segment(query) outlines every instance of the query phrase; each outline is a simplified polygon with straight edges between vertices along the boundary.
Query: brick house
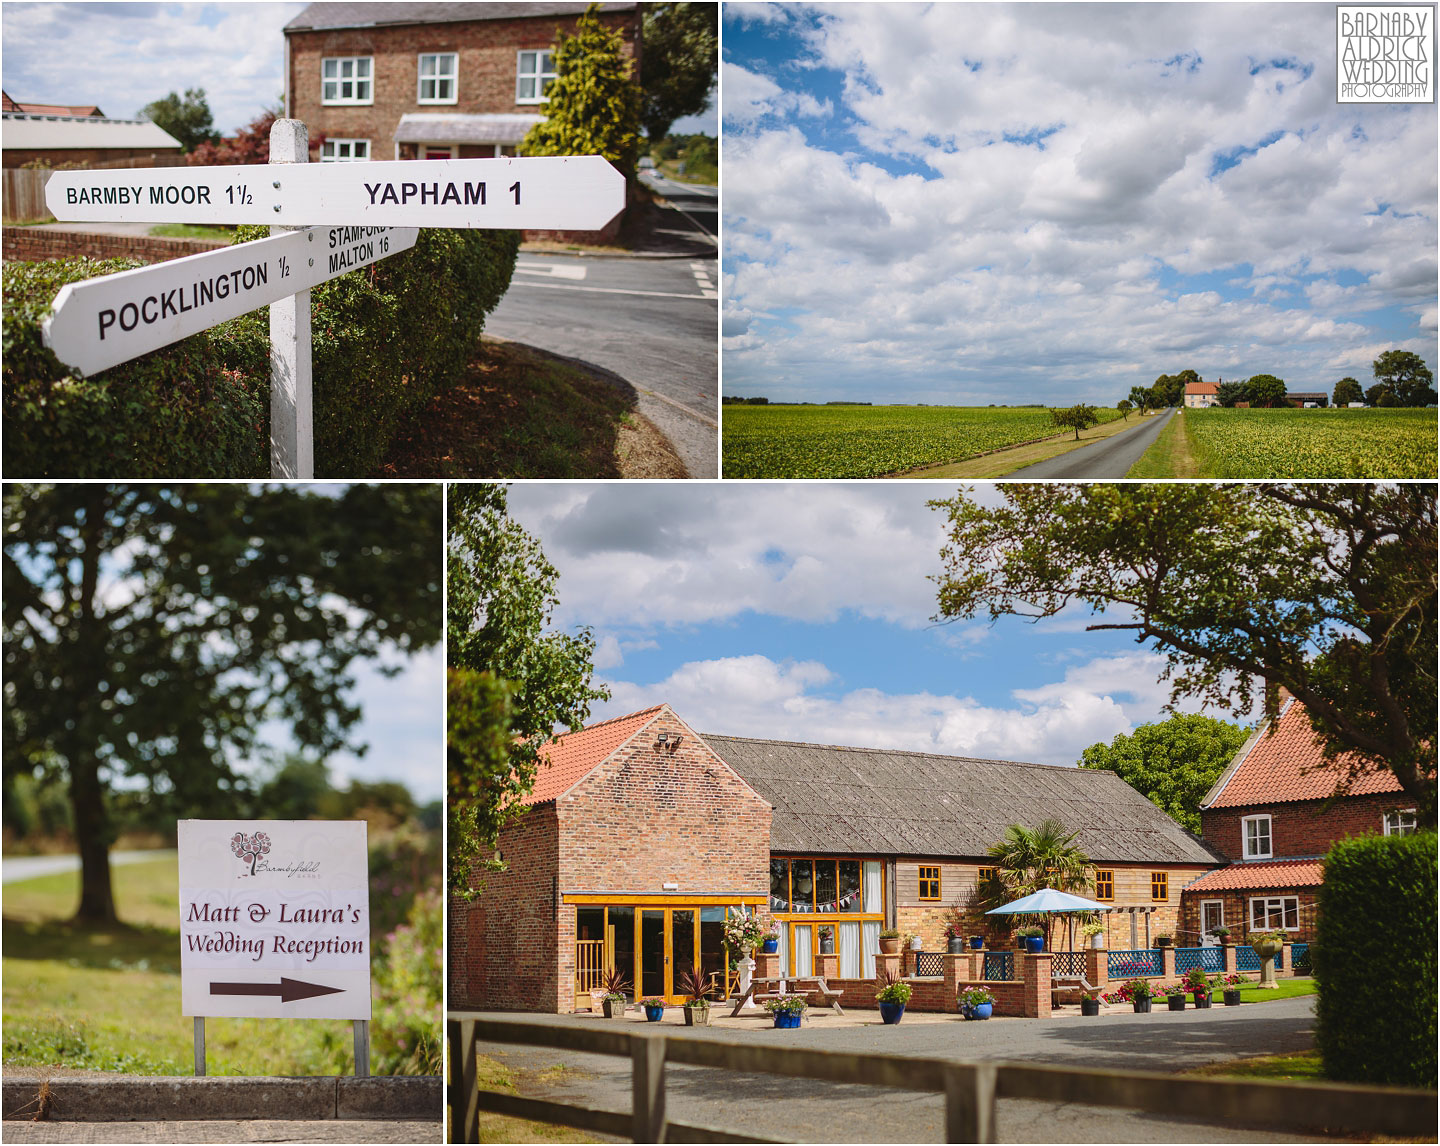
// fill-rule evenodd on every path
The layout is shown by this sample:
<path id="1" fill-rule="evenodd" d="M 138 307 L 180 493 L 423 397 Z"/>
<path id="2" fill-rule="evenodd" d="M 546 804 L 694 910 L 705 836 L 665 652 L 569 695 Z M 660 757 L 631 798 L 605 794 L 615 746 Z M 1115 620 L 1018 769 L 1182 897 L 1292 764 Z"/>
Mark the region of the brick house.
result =
<path id="1" fill-rule="evenodd" d="M 546 92 L 555 75 L 552 49 L 560 32 L 572 32 L 585 3 L 314 3 L 285 26 L 286 115 L 306 122 L 312 138 L 323 137 L 320 161 L 498 157 L 512 154 L 529 128 L 543 119 Z M 602 3 L 600 22 L 619 31 L 638 72 L 641 43 L 641 15 L 638 3 Z"/>
<path id="2" fill-rule="evenodd" d="M 1406 834 L 1416 830 L 1415 808 L 1391 772 L 1374 770 L 1360 774 L 1344 796 L 1336 796 L 1347 760 L 1326 761 L 1303 704 L 1288 697 L 1273 725 L 1266 723 L 1250 737 L 1201 802 L 1202 838 L 1230 862 L 1188 886 L 1183 896 L 1181 926 L 1208 936 L 1213 927 L 1228 926 L 1234 939 L 1250 932 L 1283 928 L 1297 941 L 1308 942 L 1313 936 L 1316 900 L 1322 880 L 1322 858 L 1334 841 L 1367 833 Z"/>
<path id="3" fill-rule="evenodd" d="M 1186 384 L 1184 391 L 1183 404 L 1187 407 L 1195 408 L 1212 407 L 1218 405 L 1218 384 L 1201 381 Z"/>
<path id="4" fill-rule="evenodd" d="M 888 926 L 917 933 L 929 951 L 943 950 L 943 924 L 957 913 L 972 933 L 990 932 L 972 901 L 988 848 L 1012 822 L 1035 824 L 1050 814 L 1079 830 L 1078 843 L 1096 863 L 1095 897 L 1115 906 L 1106 923 L 1110 947 L 1136 948 L 1177 927 L 1183 889 L 1224 860 L 1112 773 L 1041 765 L 695 734 L 666 704 L 565 735 L 548 749 L 525 815 L 501 834 L 499 851 L 510 870 L 486 877 L 486 889 L 471 905 L 453 899 L 450 914 L 450 997 L 452 1007 L 564 1011 L 586 1008 L 597 969 L 621 968 L 640 994 L 677 998 L 673 975 L 691 963 L 716 973 L 727 966 L 721 931 L 726 907 L 764 908 L 781 925 L 781 973 L 814 974 L 825 938 L 833 945 L 834 973 L 842 981 L 874 979 L 880 929 Z"/>

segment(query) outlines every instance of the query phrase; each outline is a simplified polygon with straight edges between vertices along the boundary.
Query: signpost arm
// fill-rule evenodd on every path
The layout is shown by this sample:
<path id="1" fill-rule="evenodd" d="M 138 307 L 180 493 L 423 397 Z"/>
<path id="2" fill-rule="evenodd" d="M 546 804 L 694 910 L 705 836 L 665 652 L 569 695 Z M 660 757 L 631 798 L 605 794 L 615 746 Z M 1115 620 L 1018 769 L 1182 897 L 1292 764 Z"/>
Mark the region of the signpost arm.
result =
<path id="1" fill-rule="evenodd" d="M 201 1016 L 195 1016 L 193 1020 L 194 1026 L 194 1070 L 196 1078 L 206 1076 L 205 1022 L 205 1018 Z"/>
<path id="2" fill-rule="evenodd" d="M 269 306 L 269 318 L 271 349 L 271 452 L 272 478 L 313 479 L 313 417 L 311 359 L 310 292 L 307 288 Z M 301 120 L 277 119 L 271 127 L 269 164 L 277 166 L 262 193 L 274 199 L 276 213 L 284 193 L 285 174 L 277 165 L 306 163 L 308 159 L 308 130 Z M 297 228 L 271 227 L 272 235 Z"/>
<path id="3" fill-rule="evenodd" d="M 356 1019 L 353 1023 L 355 1063 L 355 1077 L 370 1078 L 370 1052 L 369 1025 L 368 1020 Z"/>

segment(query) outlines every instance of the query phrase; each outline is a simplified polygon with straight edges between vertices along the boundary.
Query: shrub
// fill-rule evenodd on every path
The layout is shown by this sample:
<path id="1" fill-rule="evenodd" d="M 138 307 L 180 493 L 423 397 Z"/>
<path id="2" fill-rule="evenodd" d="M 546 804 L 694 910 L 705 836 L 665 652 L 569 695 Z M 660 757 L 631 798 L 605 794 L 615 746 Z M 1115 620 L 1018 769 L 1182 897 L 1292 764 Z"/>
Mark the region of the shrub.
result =
<path id="1" fill-rule="evenodd" d="M 1431 832 L 1405 836 L 1366 836 L 1337 842 L 1326 856 L 1312 956 L 1318 991 L 1316 1038 L 1326 1077 L 1335 1081 L 1434 1087 L 1437 1067 L 1436 912 L 1436 835 Z"/>
<path id="2" fill-rule="evenodd" d="M 61 362 L 43 344 L 41 327 L 60 288 L 67 284 L 139 267 L 137 260 L 68 258 L 38 263 L 9 262 L 4 265 L 3 370 L 3 466 L 6 477 L 253 477 L 268 474 L 268 366 L 260 373 L 235 370 L 224 328 L 215 328 L 85 379 Z"/>
<path id="3" fill-rule="evenodd" d="M 389 933 L 383 941 L 382 957 L 375 968 L 375 1002 L 372 1025 L 372 1043 L 377 1075 L 437 1075 L 441 1074 L 440 1015 L 442 1006 L 441 953 L 443 941 L 443 915 L 439 890 L 434 888 L 416 897 L 406 922 Z"/>

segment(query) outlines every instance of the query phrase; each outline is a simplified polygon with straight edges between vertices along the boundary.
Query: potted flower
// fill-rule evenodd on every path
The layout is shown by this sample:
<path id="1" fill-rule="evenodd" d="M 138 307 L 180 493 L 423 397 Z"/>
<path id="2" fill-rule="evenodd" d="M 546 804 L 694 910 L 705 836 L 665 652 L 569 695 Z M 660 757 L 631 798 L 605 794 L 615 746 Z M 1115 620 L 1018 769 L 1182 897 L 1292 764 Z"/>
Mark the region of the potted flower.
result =
<path id="1" fill-rule="evenodd" d="M 1080 993 L 1080 1004 L 1082 1016 L 1098 1016 L 1100 1005 L 1100 991 L 1094 990 L 1082 989 Z"/>
<path id="2" fill-rule="evenodd" d="M 763 954 L 773 954 L 778 951 L 779 939 L 779 930 L 778 925 L 772 923 L 763 934 L 761 940 L 761 949 Z"/>
<path id="3" fill-rule="evenodd" d="M 986 938 L 982 935 L 975 935 L 970 938 L 970 945 L 972 949 L 977 950 L 983 949 Z"/>
<path id="4" fill-rule="evenodd" d="M 982 987 L 970 987 L 960 992 L 959 997 L 960 1012 L 966 1020 L 983 1020 L 992 1017 L 994 999 L 989 990 Z"/>
<path id="5" fill-rule="evenodd" d="M 731 952 L 747 955 L 761 945 L 767 935 L 773 930 L 759 914 L 750 914 L 733 907 L 728 909 L 723 927 L 724 942 Z"/>
<path id="6" fill-rule="evenodd" d="M 954 954 L 964 953 L 965 945 L 963 923 L 958 919 L 947 924 L 944 933 L 948 954 Z"/>
<path id="7" fill-rule="evenodd" d="M 1241 988 L 1249 984 L 1250 980 L 1245 976 L 1239 973 L 1225 974 L 1222 981 L 1223 1001 L 1226 1006 L 1241 1006 Z"/>
<path id="8" fill-rule="evenodd" d="M 1106 928 L 1103 924 L 1096 922 L 1083 924 L 1081 930 L 1082 936 L 1087 940 L 1091 948 L 1098 950 L 1103 948 Z"/>
<path id="9" fill-rule="evenodd" d="M 1134 1013 L 1151 1013 L 1151 1003 L 1154 991 L 1149 981 L 1144 979 L 1133 979 L 1124 984 L 1128 999 L 1132 1004 Z"/>
<path id="10" fill-rule="evenodd" d="M 1132 996 L 1128 985 L 1123 985 L 1110 992 L 1101 994 L 1101 998 L 1108 1004 L 1115 1005 L 1133 1002 Z"/>
<path id="11" fill-rule="evenodd" d="M 1154 945 L 1158 948 L 1162 948 L 1171 946 L 1173 942 L 1173 937 L 1168 934 L 1159 934 L 1154 937 Z"/>
<path id="12" fill-rule="evenodd" d="M 639 1004 L 644 1009 L 647 1021 L 652 1022 L 659 1022 L 663 1017 L 665 1001 L 662 997 L 648 997 L 641 1000 Z"/>
<path id="13" fill-rule="evenodd" d="M 1174 1011 L 1183 1011 L 1185 1007 L 1186 986 L 1182 983 L 1163 985 L 1159 987 L 1159 993 L 1166 998 L 1169 1010 Z"/>
<path id="14" fill-rule="evenodd" d="M 709 997 L 716 990 L 713 981 L 697 966 L 692 966 L 682 971 L 677 984 L 678 989 L 688 997 L 683 1009 L 686 1026 L 709 1025 L 710 1008 Z"/>
<path id="15" fill-rule="evenodd" d="M 1254 949 L 1261 960 L 1272 959 L 1281 951 L 1284 943 L 1288 938 L 1288 934 L 1282 929 L 1278 929 L 1269 932 L 1255 933 L 1248 934 L 1245 941 Z"/>
<path id="16" fill-rule="evenodd" d="M 629 987 L 629 980 L 617 970 L 605 971 L 601 978 L 601 987 L 604 993 L 602 1000 L 603 1013 L 606 1018 L 623 1019 L 626 1005 L 626 992 Z"/>
<path id="17" fill-rule="evenodd" d="M 1194 1006 L 1198 1009 L 1207 1009 L 1211 1007 L 1212 979 L 1202 968 L 1196 967 L 1190 969 L 1186 974 L 1184 982 L 1186 989 L 1194 995 Z"/>
<path id="18" fill-rule="evenodd" d="M 1028 953 L 1041 953 L 1044 949 L 1044 928 L 1037 926 L 1029 926 L 1020 929 L 1017 933 L 1017 937 L 1023 940 L 1024 948 Z"/>
<path id="19" fill-rule="evenodd" d="M 890 980 L 885 982 L 876 996 L 882 1021 L 886 1025 L 898 1024 L 903 1016 L 905 1008 L 912 993 L 912 986 L 904 981 Z"/>
<path id="20" fill-rule="evenodd" d="M 913 951 L 919 951 L 923 949 L 923 940 L 917 934 L 910 932 L 905 932 L 902 936 L 902 946 L 907 947 Z"/>
<path id="21" fill-rule="evenodd" d="M 819 937 L 819 954 L 834 954 L 834 928 L 830 926 L 825 926 L 820 928 Z"/>
<path id="22" fill-rule="evenodd" d="M 901 942 L 901 932 L 897 929 L 887 928 L 879 931 L 879 943 L 881 954 L 895 954 L 900 950 Z"/>
<path id="23" fill-rule="evenodd" d="M 808 1005 L 805 996 L 796 994 L 787 994 L 768 1001 L 764 1004 L 766 1009 L 774 1015 L 774 1027 L 779 1028 L 798 1028 Z"/>
<path id="24" fill-rule="evenodd" d="M 1222 925 L 1215 927 L 1210 930 L 1210 934 L 1220 940 L 1222 944 L 1226 942 L 1231 933 L 1230 929 Z"/>

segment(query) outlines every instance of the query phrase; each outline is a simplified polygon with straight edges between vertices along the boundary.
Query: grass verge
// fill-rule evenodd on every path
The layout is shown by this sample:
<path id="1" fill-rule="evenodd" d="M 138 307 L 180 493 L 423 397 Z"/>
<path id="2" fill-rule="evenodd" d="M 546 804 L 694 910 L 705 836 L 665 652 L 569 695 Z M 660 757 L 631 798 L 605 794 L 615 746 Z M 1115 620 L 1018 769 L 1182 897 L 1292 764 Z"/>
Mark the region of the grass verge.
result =
<path id="1" fill-rule="evenodd" d="M 159 237 L 209 239 L 234 244 L 235 229 L 221 226 L 185 224 L 161 224 L 150 228 L 149 235 Z"/>
<path id="2" fill-rule="evenodd" d="M 627 386 L 604 380 L 566 360 L 517 343 L 488 339 L 459 382 L 434 398 L 395 434 L 385 464 L 373 477 L 485 478 L 610 478 L 687 476 L 682 462 L 661 433 L 635 410 L 637 395 Z"/>
<path id="3" fill-rule="evenodd" d="M 1184 1072 L 1190 1076 L 1239 1078 L 1255 1080 L 1327 1082 L 1323 1074 L 1318 1049 L 1291 1054 L 1264 1056 L 1211 1064 Z"/>
<path id="4" fill-rule="evenodd" d="M 590 1143 L 608 1140 L 591 1136 L 580 1130 L 480 1111 L 478 1141 L 484 1143 Z M 521 1090 L 521 1081 L 515 1071 L 490 1056 L 477 1055 L 477 1084 L 479 1089 L 519 1095 Z M 537 1075 L 541 1080 L 554 1081 L 556 1074 L 564 1074 L 565 1067 L 557 1065 Z"/>
<path id="5" fill-rule="evenodd" d="M 1025 467 L 1072 451 L 1131 428 L 1127 419 L 1117 419 L 1083 432 L 1077 442 L 1072 429 L 1042 441 L 1009 448 L 981 456 L 941 465 L 924 467 L 888 476 L 902 478 L 999 478 Z"/>
<path id="6" fill-rule="evenodd" d="M 1316 994 L 1317 987 L 1314 978 L 1300 977 L 1296 978 L 1277 980 L 1279 985 L 1276 989 L 1242 988 L 1240 992 L 1242 1005 L 1248 1003 L 1260 1003 Z M 1219 992 L 1216 991 L 1216 1001 L 1219 1002 Z"/>
<path id="7" fill-rule="evenodd" d="M 1163 430 L 1157 439 L 1125 475 L 1129 478 L 1159 479 L 1166 478 L 1191 478 L 1200 476 L 1200 466 L 1194 455 L 1185 428 L 1183 407 Z"/>

